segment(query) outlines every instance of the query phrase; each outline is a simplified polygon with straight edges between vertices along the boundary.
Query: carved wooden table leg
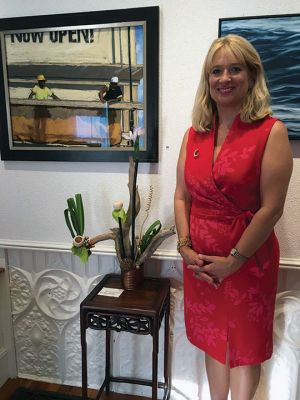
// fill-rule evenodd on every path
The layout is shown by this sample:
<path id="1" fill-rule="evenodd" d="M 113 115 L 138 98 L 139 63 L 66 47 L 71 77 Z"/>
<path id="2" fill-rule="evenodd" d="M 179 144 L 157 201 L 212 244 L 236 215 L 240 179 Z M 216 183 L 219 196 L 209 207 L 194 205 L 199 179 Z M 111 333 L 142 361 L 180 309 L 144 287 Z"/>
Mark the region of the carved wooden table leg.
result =
<path id="1" fill-rule="evenodd" d="M 108 274 L 102 280 L 92 291 L 81 304 L 80 318 L 81 328 L 82 362 L 82 394 L 83 400 L 87 400 L 88 383 L 87 368 L 87 357 L 86 332 L 87 328 L 106 331 L 105 372 L 105 378 L 98 392 L 97 399 L 100 399 L 104 388 L 109 395 L 111 382 L 126 383 L 148 386 L 152 387 L 152 400 L 158 400 L 158 388 L 164 390 L 163 400 L 169 399 L 170 385 L 168 355 L 169 336 L 170 280 L 163 278 L 145 278 L 142 287 L 135 290 L 123 291 L 119 296 L 103 295 L 98 295 L 102 289 L 117 290 L 122 289 L 120 275 Z M 111 330 L 118 332 L 122 331 L 140 335 L 152 335 L 153 341 L 152 364 L 152 379 L 147 380 L 133 377 L 113 376 L 111 369 L 111 354 L 113 350 L 111 340 Z M 158 382 L 159 331 L 163 318 L 165 318 L 164 359 L 164 382 Z"/>

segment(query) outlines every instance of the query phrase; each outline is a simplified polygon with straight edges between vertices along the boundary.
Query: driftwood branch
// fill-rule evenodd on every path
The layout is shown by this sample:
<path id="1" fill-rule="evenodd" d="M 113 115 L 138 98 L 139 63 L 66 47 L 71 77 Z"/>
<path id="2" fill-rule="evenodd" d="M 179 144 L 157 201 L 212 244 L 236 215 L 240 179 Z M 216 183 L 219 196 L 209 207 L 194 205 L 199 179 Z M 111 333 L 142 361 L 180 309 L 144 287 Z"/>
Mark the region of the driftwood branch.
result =
<path id="1" fill-rule="evenodd" d="M 175 234 L 175 227 L 173 226 L 167 229 L 163 229 L 156 235 L 154 237 L 142 254 L 138 254 L 137 244 L 136 239 L 134 234 L 134 230 L 131 232 L 132 240 L 130 240 L 130 232 L 133 227 L 132 224 L 135 224 L 135 218 L 138 214 L 140 210 L 140 198 L 136 182 L 137 167 L 138 165 L 130 156 L 129 163 L 129 180 L 128 185 L 130 198 L 125 222 L 123 223 L 119 219 L 119 227 L 111 228 L 108 232 L 89 238 L 83 236 L 75 238 L 74 247 L 86 246 L 87 248 L 91 248 L 98 242 L 106 240 L 114 240 L 116 253 L 121 268 L 135 268 L 136 265 L 142 265 L 146 260 L 152 256 L 155 251 L 163 241 L 174 234 Z M 121 248 L 121 230 L 122 228 L 124 248 Z M 133 207 L 133 202 L 135 202 L 135 207 Z"/>
<path id="2" fill-rule="evenodd" d="M 111 231 L 107 232 L 106 233 L 97 235 L 91 238 L 88 238 L 88 242 L 91 247 L 95 245 L 97 243 L 101 241 L 108 240 L 115 240 L 116 236 L 116 234 L 114 231 L 114 229 L 111 229 Z"/>
<path id="3" fill-rule="evenodd" d="M 112 228 L 110 231 L 103 234 L 98 235 L 91 238 L 88 238 L 87 241 L 90 247 L 92 247 L 97 243 L 101 241 L 108 240 L 114 240 L 115 244 L 115 248 L 117 257 L 120 263 L 122 259 L 122 254 L 120 244 L 120 230 L 117 228 Z"/>
<path id="4" fill-rule="evenodd" d="M 128 185 L 130 198 L 129 201 L 129 205 L 127 211 L 127 216 L 125 221 L 122 226 L 123 230 L 123 236 L 125 252 L 126 257 L 129 258 L 131 257 L 131 248 L 130 233 L 130 229 L 132 224 L 133 202 L 133 193 L 135 189 L 134 186 L 135 163 L 131 156 L 129 159 L 129 180 Z M 138 190 L 138 187 L 136 187 L 135 210 L 135 215 L 137 216 L 140 210 L 140 198 Z M 135 242 L 134 245 L 135 247 Z"/>
<path id="5" fill-rule="evenodd" d="M 124 246 L 124 252 L 123 257 L 120 241 L 120 228 L 113 228 L 108 232 L 96 236 L 88 239 L 88 242 L 91 248 L 97 243 L 101 241 L 108 240 L 115 240 L 115 247 L 118 260 L 120 261 L 125 258 L 130 259 L 131 257 L 131 251 L 130 230 L 132 226 L 133 200 L 135 198 L 135 215 L 137 216 L 140 210 L 140 198 L 139 193 L 134 181 L 135 171 L 136 166 L 132 157 L 130 157 L 129 162 L 129 178 L 128 185 L 130 198 L 125 221 L 122 225 L 123 240 Z M 134 241 L 134 254 L 136 251 L 136 244 Z M 136 190 L 135 196 L 134 197 L 134 190 Z"/>
<path id="6" fill-rule="evenodd" d="M 141 256 L 137 261 L 136 265 L 142 265 L 146 260 L 152 256 L 155 251 L 163 241 L 174 234 L 175 234 L 175 226 L 169 227 L 171 228 L 161 230 L 153 239 L 149 245 L 145 250 Z"/>
<path id="7" fill-rule="evenodd" d="M 114 242 L 115 240 L 115 248 L 117 257 L 120 264 L 121 266 L 121 262 L 123 258 L 122 255 L 121 245 L 120 234 L 120 229 L 118 228 L 113 228 L 110 230 L 114 233 L 115 237 Z"/>

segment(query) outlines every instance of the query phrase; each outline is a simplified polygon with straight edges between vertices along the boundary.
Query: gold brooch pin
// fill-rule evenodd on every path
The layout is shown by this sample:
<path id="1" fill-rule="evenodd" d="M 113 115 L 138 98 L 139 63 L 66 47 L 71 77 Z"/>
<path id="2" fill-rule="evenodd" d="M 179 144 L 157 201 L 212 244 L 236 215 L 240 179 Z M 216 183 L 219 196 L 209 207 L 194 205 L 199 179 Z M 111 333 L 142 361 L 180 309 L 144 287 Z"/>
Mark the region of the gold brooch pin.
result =
<path id="1" fill-rule="evenodd" d="M 199 154 L 199 149 L 195 149 L 194 154 L 193 153 L 194 158 L 198 158 L 200 153 Z"/>

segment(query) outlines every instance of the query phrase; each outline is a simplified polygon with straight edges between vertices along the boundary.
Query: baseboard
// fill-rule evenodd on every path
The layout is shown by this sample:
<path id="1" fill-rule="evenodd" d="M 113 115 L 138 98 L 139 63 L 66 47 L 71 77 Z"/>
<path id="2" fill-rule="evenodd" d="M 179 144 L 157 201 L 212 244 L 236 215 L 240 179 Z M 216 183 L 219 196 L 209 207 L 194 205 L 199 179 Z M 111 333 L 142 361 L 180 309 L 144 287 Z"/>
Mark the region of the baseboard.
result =
<path id="1" fill-rule="evenodd" d="M 26 374 L 18 373 L 17 377 L 23 379 L 33 380 L 36 381 L 49 383 L 60 384 L 60 385 L 65 384 L 67 385 L 67 383 L 63 383 L 62 380 L 49 377 L 50 376 L 45 377 L 41 377 L 36 375 Z"/>

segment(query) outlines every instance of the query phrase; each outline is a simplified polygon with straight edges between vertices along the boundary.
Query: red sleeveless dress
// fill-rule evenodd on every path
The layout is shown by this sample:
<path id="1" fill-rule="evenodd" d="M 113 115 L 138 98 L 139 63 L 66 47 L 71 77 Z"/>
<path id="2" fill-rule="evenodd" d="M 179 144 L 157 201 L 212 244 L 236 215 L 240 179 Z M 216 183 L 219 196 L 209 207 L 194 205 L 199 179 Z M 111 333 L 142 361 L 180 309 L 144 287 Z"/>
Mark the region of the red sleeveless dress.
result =
<path id="1" fill-rule="evenodd" d="M 238 240 L 260 206 L 260 170 L 265 147 L 270 131 L 277 119 L 267 117 L 260 121 L 251 124 L 242 122 L 239 115 L 235 119 L 215 162 L 213 162 L 215 131 L 199 133 L 190 128 L 186 151 L 185 178 L 186 184 L 191 195 L 190 234 L 193 248 L 196 252 L 208 255 L 227 256 Z M 271 357 L 273 346 L 272 333 L 279 260 L 279 247 L 274 230 L 267 240 L 249 260 L 234 274 L 226 278 L 218 289 L 207 283 L 197 280 L 184 263 L 184 291 L 185 321 L 187 336 L 192 343 L 225 365 L 227 346 L 229 351 L 229 363 L 230 367 L 260 363 Z"/>

